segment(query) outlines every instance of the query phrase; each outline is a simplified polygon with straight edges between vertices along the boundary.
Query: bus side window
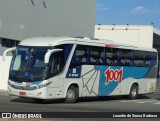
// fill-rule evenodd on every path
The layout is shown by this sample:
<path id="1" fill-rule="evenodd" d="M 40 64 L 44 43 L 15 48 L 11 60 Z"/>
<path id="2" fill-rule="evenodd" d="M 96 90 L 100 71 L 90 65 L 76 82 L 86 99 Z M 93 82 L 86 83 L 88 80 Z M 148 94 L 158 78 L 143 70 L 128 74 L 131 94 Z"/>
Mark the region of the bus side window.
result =
<path id="1" fill-rule="evenodd" d="M 120 60 L 120 65 L 122 66 L 126 66 L 127 62 L 126 57 L 126 49 L 121 49 L 119 54 Z"/>
<path id="2" fill-rule="evenodd" d="M 91 48 L 90 46 L 90 63 L 93 64 L 97 64 L 95 65 L 99 64 L 100 65 L 104 63 L 104 48 L 100 47 L 96 47 L 92 46 Z"/>
<path id="3" fill-rule="evenodd" d="M 148 67 L 154 66 L 157 62 L 157 56 L 155 52 L 150 52 L 146 51 L 145 54 L 145 65 Z"/>
<path id="4" fill-rule="evenodd" d="M 119 59 L 119 49 L 113 48 L 112 51 L 113 55 L 112 60 L 111 62 L 113 63 L 110 63 L 116 66 L 120 65 L 119 62 L 120 64 Z"/>
<path id="5" fill-rule="evenodd" d="M 88 47 L 86 46 L 81 45 L 77 45 L 77 46 L 73 55 L 72 60 L 70 66 L 70 67 L 84 64 L 88 63 L 88 58 L 87 60 L 88 56 Z"/>
<path id="6" fill-rule="evenodd" d="M 151 66 L 152 66 L 156 65 L 157 61 L 157 56 L 155 52 L 150 52 L 152 53 L 151 60 Z"/>
<path id="7" fill-rule="evenodd" d="M 119 53 L 120 65 L 121 66 L 133 66 L 133 51 L 131 50 L 125 49 L 121 49 Z"/>
<path id="8" fill-rule="evenodd" d="M 109 64 L 113 63 L 112 56 L 113 58 L 113 55 L 111 49 L 112 48 L 105 48 L 105 54 L 106 60 L 105 58 L 106 62 L 106 65 L 111 65 Z"/>
<path id="9" fill-rule="evenodd" d="M 76 55 L 77 59 L 76 57 L 77 63 L 86 63 L 85 50 L 76 50 Z"/>
<path id="10" fill-rule="evenodd" d="M 148 53 L 146 53 L 145 58 L 145 64 L 148 68 L 149 67 L 151 66 L 151 55 Z"/>
<path id="11" fill-rule="evenodd" d="M 119 65 L 119 49 L 113 48 L 105 48 L 106 56 L 106 65 L 117 66 Z"/>
<path id="12" fill-rule="evenodd" d="M 141 67 L 145 66 L 144 65 L 144 56 L 143 51 L 135 50 L 134 53 L 134 66 Z"/>
<path id="13" fill-rule="evenodd" d="M 126 50 L 126 66 L 133 66 L 133 51 L 131 50 Z"/>

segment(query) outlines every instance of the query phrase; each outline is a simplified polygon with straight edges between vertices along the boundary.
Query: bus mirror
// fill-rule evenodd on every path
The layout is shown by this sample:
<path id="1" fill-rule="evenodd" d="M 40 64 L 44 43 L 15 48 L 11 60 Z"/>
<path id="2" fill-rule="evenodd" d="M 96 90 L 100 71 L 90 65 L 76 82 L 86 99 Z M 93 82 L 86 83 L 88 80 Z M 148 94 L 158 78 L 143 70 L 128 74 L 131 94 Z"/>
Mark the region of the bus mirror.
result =
<path id="1" fill-rule="evenodd" d="M 49 59 L 52 53 L 59 52 L 59 51 L 63 51 L 63 49 L 54 49 L 50 50 L 45 54 L 44 63 L 47 64 L 49 63 Z"/>
<path id="2" fill-rule="evenodd" d="M 13 48 L 9 48 L 5 50 L 3 54 L 3 59 L 2 57 L 3 61 L 5 61 L 6 57 L 6 54 L 11 51 L 13 51 L 17 48 L 15 47 L 11 47 Z"/>

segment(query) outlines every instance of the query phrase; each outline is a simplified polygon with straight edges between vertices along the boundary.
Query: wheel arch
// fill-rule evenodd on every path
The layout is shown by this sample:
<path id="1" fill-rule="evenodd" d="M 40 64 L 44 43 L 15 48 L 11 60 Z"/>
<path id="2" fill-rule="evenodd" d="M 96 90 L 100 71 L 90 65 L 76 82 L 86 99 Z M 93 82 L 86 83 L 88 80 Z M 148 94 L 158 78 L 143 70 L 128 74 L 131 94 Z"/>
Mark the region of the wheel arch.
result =
<path id="1" fill-rule="evenodd" d="M 129 88 L 128 93 L 129 95 L 132 85 L 136 85 L 138 88 L 138 92 L 139 90 L 139 86 L 138 82 L 134 81 L 136 82 L 131 83 Z"/>
<path id="2" fill-rule="evenodd" d="M 136 83 L 132 83 L 132 86 L 130 88 L 130 92 L 128 97 L 130 98 L 128 99 L 134 100 L 132 99 L 137 99 L 139 92 L 139 87 L 138 83 L 134 82 Z"/>
<path id="3" fill-rule="evenodd" d="M 79 91 L 79 84 L 75 82 L 70 82 L 72 83 L 69 83 L 66 87 L 64 91 L 64 95 L 63 93 L 65 99 L 67 91 L 71 86 L 76 86 L 74 87 L 78 88 L 78 93 Z"/>

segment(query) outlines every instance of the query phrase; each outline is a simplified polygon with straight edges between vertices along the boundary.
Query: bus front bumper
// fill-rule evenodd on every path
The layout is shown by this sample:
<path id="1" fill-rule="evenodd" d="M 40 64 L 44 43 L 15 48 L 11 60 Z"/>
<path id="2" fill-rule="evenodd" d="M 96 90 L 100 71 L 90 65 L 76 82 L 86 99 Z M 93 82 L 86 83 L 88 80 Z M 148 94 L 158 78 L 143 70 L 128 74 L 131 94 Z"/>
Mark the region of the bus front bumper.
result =
<path id="1" fill-rule="evenodd" d="M 35 98 L 42 99 L 47 99 L 47 88 L 42 88 L 33 90 L 29 90 L 17 89 L 14 88 L 9 85 L 8 86 L 8 94 L 12 96 L 25 97 Z"/>

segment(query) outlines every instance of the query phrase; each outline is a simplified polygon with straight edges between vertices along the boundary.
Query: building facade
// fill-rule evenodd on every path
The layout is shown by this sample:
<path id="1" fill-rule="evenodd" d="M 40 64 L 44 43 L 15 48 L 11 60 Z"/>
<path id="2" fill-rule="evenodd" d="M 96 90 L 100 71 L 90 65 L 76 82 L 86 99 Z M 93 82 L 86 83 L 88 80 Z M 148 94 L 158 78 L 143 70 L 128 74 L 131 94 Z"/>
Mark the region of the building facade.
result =
<path id="1" fill-rule="evenodd" d="M 7 42 L 11 39 L 17 41 L 19 41 L 27 38 L 39 36 L 83 36 L 92 37 L 94 36 L 95 14 L 95 0 L 1 0 L 0 3 L 0 37 L 2 38 L 9 39 L 6 43 L 7 46 L 12 44 L 13 43 Z"/>
<path id="2" fill-rule="evenodd" d="M 20 41 L 27 38 L 43 36 L 75 36 L 94 37 L 95 16 L 95 12 L 96 2 L 95 0 L 0 0 L 0 89 L 6 90 L 7 88 L 7 84 L 9 68 L 12 56 L 7 57 L 5 63 L 2 59 L 2 55 L 5 49 L 8 48 L 16 46 Z M 11 53 L 7 55 L 12 55 Z"/>
<path id="3" fill-rule="evenodd" d="M 160 30 L 155 28 L 154 26 L 150 25 L 96 25 L 95 28 L 95 38 L 107 39 L 115 41 L 115 42 L 130 45 L 140 47 L 155 48 L 160 51 Z"/>

